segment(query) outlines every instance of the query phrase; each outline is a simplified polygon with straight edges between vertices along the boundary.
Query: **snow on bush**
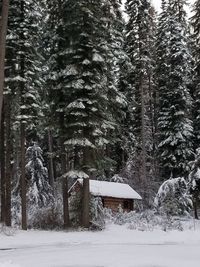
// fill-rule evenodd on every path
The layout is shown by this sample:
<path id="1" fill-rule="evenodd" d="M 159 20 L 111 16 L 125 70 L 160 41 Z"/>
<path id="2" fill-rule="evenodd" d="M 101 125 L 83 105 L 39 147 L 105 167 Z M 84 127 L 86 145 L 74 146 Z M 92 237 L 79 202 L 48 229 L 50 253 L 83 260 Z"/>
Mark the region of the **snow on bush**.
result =
<path id="1" fill-rule="evenodd" d="M 73 192 L 69 199 L 69 205 L 70 217 L 72 225 L 72 226 L 77 227 L 81 225 L 81 215 L 82 207 L 81 196 L 81 192 Z M 92 196 L 90 198 L 90 220 L 97 226 L 99 226 L 99 230 L 100 229 L 104 228 L 105 224 L 103 207 L 102 203 L 101 198 Z"/>
<path id="2" fill-rule="evenodd" d="M 42 156 L 42 150 L 37 143 L 33 143 L 33 145 L 27 148 L 26 155 L 26 172 L 27 202 L 27 206 L 28 226 L 37 228 L 41 226 L 43 228 L 46 226 L 48 228 L 53 216 L 55 216 L 56 210 L 55 200 L 53 195 L 53 191 L 49 183 L 48 174 L 47 168 L 44 165 L 44 160 Z M 18 181 L 18 183 L 13 191 L 12 208 L 12 212 L 15 224 L 21 224 L 21 207 L 20 186 Z M 49 223 L 46 222 L 49 221 Z"/>
<path id="3" fill-rule="evenodd" d="M 173 230 L 177 230 L 182 231 L 186 227 L 186 223 L 188 229 L 192 229 L 194 227 L 193 222 L 193 221 L 190 216 L 183 217 L 173 216 L 161 215 L 156 212 L 156 210 L 147 210 L 143 212 L 137 213 L 134 211 L 128 213 L 120 211 L 118 213 L 114 213 L 110 210 L 108 209 L 104 209 L 104 214 L 107 225 L 109 223 L 113 223 L 119 225 L 126 225 L 129 229 L 141 231 L 147 231 L 160 230 L 164 231 Z"/>
<path id="4" fill-rule="evenodd" d="M 186 182 L 184 178 L 183 177 L 179 177 L 177 178 L 172 178 L 164 182 L 160 187 L 154 201 L 155 207 L 159 213 L 169 215 L 183 215 L 187 213 L 191 210 L 192 206 L 192 202 L 191 197 L 188 191 L 188 187 Z"/>

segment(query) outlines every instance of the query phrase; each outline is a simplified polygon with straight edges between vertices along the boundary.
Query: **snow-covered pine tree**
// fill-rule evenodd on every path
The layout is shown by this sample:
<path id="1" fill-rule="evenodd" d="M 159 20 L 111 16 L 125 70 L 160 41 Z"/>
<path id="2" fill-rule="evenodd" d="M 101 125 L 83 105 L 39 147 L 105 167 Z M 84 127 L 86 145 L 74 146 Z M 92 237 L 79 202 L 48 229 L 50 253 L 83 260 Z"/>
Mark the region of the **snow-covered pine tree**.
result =
<path id="1" fill-rule="evenodd" d="M 196 161 L 192 162 L 191 170 L 189 174 L 189 185 L 188 183 L 189 192 L 191 193 L 192 197 L 194 211 L 194 215 L 195 219 L 198 219 L 198 204 L 200 200 L 200 149 L 197 149 L 196 151 L 196 155 L 195 160 Z"/>
<path id="2" fill-rule="evenodd" d="M 185 31 L 186 34 L 188 27 L 187 19 L 186 15 L 187 16 L 185 8 L 187 4 L 188 1 L 186 0 L 172 0 L 174 1 L 168 0 L 170 5 L 172 5 L 171 7 L 173 10 L 173 12 L 177 18 L 179 22 L 183 27 Z"/>
<path id="3" fill-rule="evenodd" d="M 15 172 L 19 166 L 18 154 L 21 153 L 21 175 L 23 183 L 21 184 L 25 185 L 25 137 L 27 142 L 34 139 L 35 140 L 37 136 L 37 132 L 36 125 L 38 125 L 38 121 L 40 114 L 39 98 L 40 80 L 39 76 L 40 68 L 41 58 L 38 52 L 38 40 L 40 37 L 40 31 L 38 25 L 38 21 L 40 21 L 40 2 L 17 0 L 10 0 L 10 8 L 8 28 L 8 38 L 7 36 L 8 47 L 6 57 L 6 88 L 10 95 L 10 104 L 11 118 L 14 126 L 12 130 L 15 138 L 14 142 L 14 158 Z M 24 213 L 23 228 L 26 229 L 25 200 L 25 190 L 22 190 L 23 201 L 24 205 L 23 211 Z M 19 151 L 19 146 L 21 147 L 21 151 Z"/>
<path id="4" fill-rule="evenodd" d="M 60 0 L 55 3 L 55 1 L 47 1 L 47 19 L 45 25 L 46 29 L 45 40 L 46 42 L 45 57 L 47 61 L 46 66 L 46 98 L 48 99 L 47 104 L 46 113 L 49 118 L 48 125 L 49 129 L 53 128 L 54 130 L 52 134 L 56 139 L 58 146 L 58 153 L 62 179 L 63 208 L 63 225 L 65 229 L 70 225 L 68 201 L 68 180 L 66 176 L 67 168 L 67 163 L 66 159 L 67 155 L 64 143 L 67 133 L 65 125 L 65 120 L 66 118 L 64 108 L 67 103 L 68 103 L 68 99 L 65 99 L 64 92 L 63 82 L 65 79 L 65 72 L 63 71 L 65 68 L 65 53 L 62 52 L 68 47 L 68 41 L 65 40 L 64 35 L 64 31 L 65 27 L 63 21 L 63 14 L 64 16 L 63 7 L 64 1 Z"/>
<path id="5" fill-rule="evenodd" d="M 188 186 L 186 180 L 182 177 L 177 177 L 179 178 L 175 178 L 169 179 L 163 182 L 163 183 L 160 187 L 154 201 L 155 208 L 162 214 L 165 214 L 169 216 L 178 215 L 182 215 L 186 214 L 191 210 L 192 206 L 191 196 L 188 190 Z"/>
<path id="6" fill-rule="evenodd" d="M 72 0 L 68 1 L 61 1 L 58 7 L 60 11 L 57 13 L 59 17 L 56 32 L 57 44 L 53 53 L 50 58 L 50 66 L 52 81 L 49 94 L 50 98 L 51 107 L 55 112 L 55 122 L 59 127 L 59 133 L 65 141 L 63 145 L 63 153 L 66 159 L 66 149 L 68 156 L 68 174 L 74 173 L 78 174 L 82 173 L 85 177 L 89 177 L 91 173 L 97 166 L 97 162 L 102 156 L 102 150 L 108 142 L 105 137 L 109 129 L 113 129 L 112 116 L 109 110 L 107 80 L 107 61 L 107 27 L 102 5 L 102 1 L 95 1 L 91 0 L 86 2 L 82 0 L 79 1 Z M 84 179 L 84 184 L 83 217 L 83 225 L 88 227 L 89 223 L 89 203 L 88 199 L 89 193 L 89 179 Z"/>
<path id="7" fill-rule="evenodd" d="M 31 211 L 37 210 L 39 208 L 47 207 L 54 204 L 54 198 L 52 193 L 52 189 L 49 183 L 48 178 L 48 173 L 47 169 L 44 165 L 43 152 L 42 150 L 37 143 L 33 143 L 33 145 L 28 147 L 26 151 L 26 170 L 27 184 L 27 188 L 28 210 Z"/>
<path id="8" fill-rule="evenodd" d="M 158 88 L 159 98 L 158 127 L 159 143 L 158 156 L 160 160 L 160 174 L 163 180 L 172 177 L 183 176 L 187 174 L 188 170 L 187 164 L 191 159 L 193 155 L 193 143 L 192 145 L 193 131 L 192 122 L 190 119 L 191 97 L 189 93 L 188 84 L 189 79 L 191 79 L 190 75 L 191 67 L 190 69 L 191 56 L 188 49 L 187 40 L 185 36 L 184 25 L 179 21 L 179 17 L 176 9 L 174 9 L 174 1 L 171 0 L 165 8 L 160 19 L 157 47 L 158 63 L 157 68 Z M 158 58 L 160 54 L 162 58 Z"/>
<path id="9" fill-rule="evenodd" d="M 110 0 L 108 1 L 104 1 L 103 8 L 105 16 L 107 23 L 107 44 L 109 52 L 107 58 L 108 67 L 107 76 L 108 91 L 109 103 L 109 109 L 112 110 L 112 115 L 114 118 L 115 123 L 115 127 L 107 132 L 107 139 L 109 139 L 109 143 L 106 148 L 104 152 L 106 156 L 103 160 L 102 169 L 99 174 L 101 178 L 104 173 L 107 179 L 110 179 L 113 174 L 120 171 L 124 163 L 122 134 L 123 128 L 123 122 L 125 115 L 124 109 L 127 105 L 127 101 L 123 92 L 119 87 L 120 73 L 120 69 L 121 63 L 126 61 L 127 57 L 124 48 L 125 34 L 124 30 L 125 22 L 122 15 L 121 8 L 121 4 L 119 0 Z"/>
<path id="10" fill-rule="evenodd" d="M 195 149 L 199 148 L 200 146 L 200 29 L 200 2 L 199 0 L 195 1 L 195 2 L 193 10 L 194 14 L 191 19 L 192 33 L 191 37 L 192 37 L 193 50 L 194 64 L 194 81 L 193 85 L 194 89 L 193 88 L 194 93 L 194 97 L 193 102 L 194 100 L 193 106 L 194 104 L 193 115 L 194 130 L 195 138 L 194 145 Z"/>
<path id="11" fill-rule="evenodd" d="M 131 142 L 135 142 L 131 144 L 132 149 L 130 157 L 131 157 L 132 173 L 133 184 L 140 192 L 147 201 L 148 197 L 148 192 L 150 172 L 149 164 L 152 147 L 152 128 L 151 124 L 152 122 L 149 111 L 153 108 L 149 107 L 152 105 L 151 100 L 153 89 L 153 80 L 152 82 L 154 64 L 154 60 L 152 56 L 152 51 L 154 44 L 154 19 L 151 5 L 149 0 L 136 1 L 128 0 L 126 4 L 126 8 L 129 19 L 126 29 L 126 51 L 129 57 L 131 64 L 129 72 L 127 73 L 126 82 L 128 86 L 126 93 L 128 101 L 128 114 L 126 118 L 130 120 L 125 123 L 128 125 L 128 129 Z"/>

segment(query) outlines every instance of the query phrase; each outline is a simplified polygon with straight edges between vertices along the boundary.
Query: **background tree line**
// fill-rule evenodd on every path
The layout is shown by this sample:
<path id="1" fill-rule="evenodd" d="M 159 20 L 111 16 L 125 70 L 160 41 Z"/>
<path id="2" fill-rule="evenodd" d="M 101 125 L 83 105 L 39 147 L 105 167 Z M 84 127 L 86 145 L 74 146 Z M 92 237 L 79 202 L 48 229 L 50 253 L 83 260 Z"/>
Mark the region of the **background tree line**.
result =
<path id="1" fill-rule="evenodd" d="M 17 209 L 22 216 L 21 221 L 23 230 L 27 228 L 27 216 L 34 207 L 43 208 L 53 204 L 58 196 L 58 189 L 62 192 L 63 224 L 66 229 L 70 224 L 68 189 L 74 179 L 83 178 L 82 209 L 81 224 L 89 228 L 89 179 L 97 179 L 120 182 L 125 181 L 131 185 L 142 195 L 144 207 L 151 207 L 153 199 L 161 183 L 170 178 L 184 177 L 187 181 L 191 168 L 190 162 L 195 160 L 200 141 L 199 128 L 200 109 L 199 92 L 199 62 L 200 56 L 199 45 L 200 1 L 197 0 L 193 8 L 193 18 L 187 19 L 184 0 L 162 0 L 162 11 L 158 16 L 149 0 L 127 0 L 125 6 L 126 20 L 122 11 L 120 0 L 78 0 L 38 1 L 10 0 L 6 43 L 4 96 L 2 109 L 0 153 L 1 173 L 1 220 L 9 226 L 12 222 L 12 214 L 16 214 Z M 196 201 L 199 197 L 199 187 L 197 183 L 195 188 L 190 188 Z M 2 5 L 7 1 L 1 1 L 1 25 L 3 25 L 3 12 Z M 4 49 L 0 46 L 1 54 Z M 0 76 L 2 83 L 4 77 Z"/>

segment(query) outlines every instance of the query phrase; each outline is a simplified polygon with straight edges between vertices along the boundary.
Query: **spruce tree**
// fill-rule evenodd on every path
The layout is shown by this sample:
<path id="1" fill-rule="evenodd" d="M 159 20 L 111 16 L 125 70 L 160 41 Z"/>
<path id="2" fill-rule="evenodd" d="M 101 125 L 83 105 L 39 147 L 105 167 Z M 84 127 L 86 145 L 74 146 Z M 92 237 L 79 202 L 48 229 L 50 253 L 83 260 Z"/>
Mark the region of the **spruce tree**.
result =
<path id="1" fill-rule="evenodd" d="M 153 78 L 154 61 L 152 51 L 154 44 L 154 31 L 153 29 L 154 21 L 151 4 L 149 0 L 137 1 L 129 0 L 126 5 L 127 12 L 129 16 L 129 20 L 126 29 L 126 51 L 131 63 L 126 79 L 127 79 L 127 86 L 126 93 L 128 101 L 128 110 L 127 121 L 130 141 L 132 148 L 131 155 L 133 183 L 147 200 L 148 198 L 150 171 L 149 166 L 148 168 L 152 147 L 152 128 L 151 124 L 152 122 L 149 111 L 151 108 L 151 96 L 153 89 L 152 84 L 153 86 L 152 76 Z"/>
<path id="2" fill-rule="evenodd" d="M 179 21 L 179 17 L 174 6 L 174 1 L 169 1 L 169 3 L 163 12 L 160 18 L 159 38 L 161 38 L 157 44 L 157 56 L 162 52 L 162 46 L 164 46 L 165 50 L 163 50 L 162 58 L 158 58 L 159 61 L 157 66 L 158 70 L 157 74 L 158 80 L 159 103 L 158 122 L 159 146 L 158 155 L 160 159 L 160 174 L 163 180 L 171 177 L 185 176 L 188 171 L 188 162 L 192 157 L 193 153 L 192 146 L 193 129 L 190 117 L 191 97 L 189 92 L 188 83 L 190 76 L 190 68 L 191 56 L 188 49 L 187 38 L 185 35 L 185 26 Z"/>
<path id="3" fill-rule="evenodd" d="M 104 159 L 103 170 L 107 180 L 111 178 L 113 174 L 120 172 L 124 166 L 125 162 L 124 157 L 123 130 L 123 123 L 125 116 L 125 110 L 127 106 L 127 101 L 123 89 L 121 90 L 120 82 L 121 72 L 120 70 L 123 62 L 125 62 L 128 58 L 125 51 L 124 47 L 125 41 L 125 33 L 124 29 L 125 25 L 121 10 L 121 4 L 119 0 L 111 0 L 107 1 L 104 1 L 103 10 L 106 18 L 107 24 L 107 34 L 108 58 L 107 62 L 108 64 L 107 77 L 109 104 L 109 109 L 112 110 L 112 121 L 114 118 L 115 126 L 107 132 L 107 139 L 109 140 L 109 144 L 107 144 L 105 153 L 106 157 Z M 99 174 L 102 177 L 102 173 L 100 169 Z"/>
<path id="4" fill-rule="evenodd" d="M 40 16 L 40 6 L 39 2 L 18 0 L 10 0 L 10 8 L 8 28 L 8 47 L 6 55 L 6 98 L 9 105 L 8 110 L 10 110 L 10 119 L 7 111 L 7 124 L 13 123 L 13 128 L 8 130 L 13 134 L 15 138 L 13 142 L 15 172 L 20 166 L 21 174 L 22 197 L 23 215 L 23 228 L 26 229 L 26 210 L 25 173 L 25 144 L 37 138 L 37 130 L 36 128 L 40 115 L 39 97 L 40 81 L 39 75 L 41 58 L 38 51 L 38 42 L 40 35 L 38 23 Z M 18 161 L 18 154 L 21 153 L 21 157 Z M 14 177 L 18 177 L 15 173 Z M 16 179 L 13 183 L 17 183 Z M 11 170 L 10 166 L 7 168 Z"/>
<path id="5" fill-rule="evenodd" d="M 194 132 L 195 136 L 194 147 L 196 149 L 200 147 L 200 50 L 199 46 L 200 42 L 200 33 L 199 29 L 200 25 L 200 1 L 197 0 L 194 5 L 193 11 L 194 13 L 193 17 L 191 19 L 192 30 L 193 34 L 191 35 L 192 39 L 193 46 L 194 66 L 194 77 L 193 81 L 194 93 L 194 107 L 193 111 L 194 125 Z"/>
<path id="6" fill-rule="evenodd" d="M 70 0 L 61 2 L 58 7 L 56 27 L 55 42 L 57 43 L 49 61 L 49 66 L 51 73 L 51 85 L 49 93 L 50 104 L 52 111 L 54 111 L 55 122 L 58 126 L 60 136 L 62 137 L 61 144 L 63 159 L 63 174 L 66 179 L 66 171 L 68 170 L 67 176 L 74 171 L 79 178 L 78 174 L 82 173 L 84 177 L 91 177 L 91 172 L 96 169 L 97 163 L 102 155 L 100 151 L 107 144 L 106 135 L 108 130 L 113 128 L 111 121 L 112 115 L 108 108 L 107 67 L 106 61 L 107 57 L 107 32 L 105 18 L 102 9 L 102 1 L 95 1 L 91 0 L 86 3 L 83 0 L 79 1 Z M 89 193 L 89 179 L 84 179 L 83 208 L 83 215 L 82 222 L 84 226 L 89 227 L 88 201 Z M 68 167 L 66 164 L 66 155 L 68 155 Z M 67 197 L 65 193 L 64 197 Z"/>
<path id="7" fill-rule="evenodd" d="M 53 199 L 52 189 L 50 185 L 49 184 L 48 177 L 48 173 L 47 169 L 44 165 L 43 152 L 42 150 L 37 143 L 33 143 L 33 145 L 29 146 L 26 151 L 26 176 L 28 181 L 27 190 L 28 204 L 29 210 L 35 210 L 39 208 L 47 207 L 53 204 L 54 198 Z"/>

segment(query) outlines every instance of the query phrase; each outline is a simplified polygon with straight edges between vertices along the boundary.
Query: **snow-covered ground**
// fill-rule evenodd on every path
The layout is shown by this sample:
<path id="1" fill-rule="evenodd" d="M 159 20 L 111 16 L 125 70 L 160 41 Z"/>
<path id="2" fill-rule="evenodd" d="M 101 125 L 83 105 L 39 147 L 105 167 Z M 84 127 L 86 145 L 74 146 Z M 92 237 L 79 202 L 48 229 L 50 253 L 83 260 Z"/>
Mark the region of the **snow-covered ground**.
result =
<path id="1" fill-rule="evenodd" d="M 199 227 L 186 230 L 181 232 L 177 231 L 173 231 L 165 232 L 160 230 L 148 231 L 142 232 L 128 229 L 124 226 L 119 226 L 110 224 L 103 232 L 62 232 L 40 231 L 26 231 L 28 232 L 16 231 L 11 237 L 0 232 L 0 267 L 200 267 L 200 231 Z"/>

